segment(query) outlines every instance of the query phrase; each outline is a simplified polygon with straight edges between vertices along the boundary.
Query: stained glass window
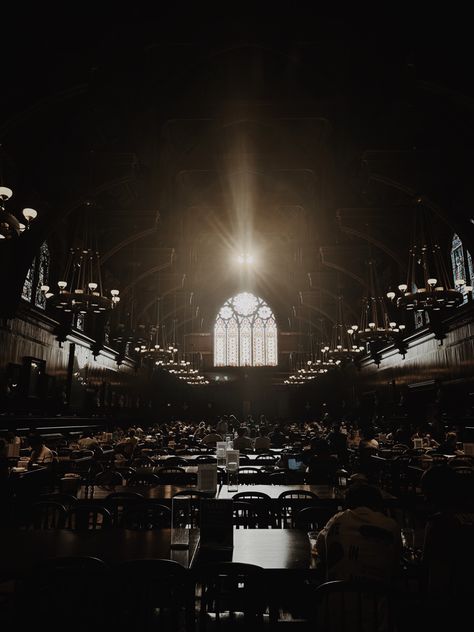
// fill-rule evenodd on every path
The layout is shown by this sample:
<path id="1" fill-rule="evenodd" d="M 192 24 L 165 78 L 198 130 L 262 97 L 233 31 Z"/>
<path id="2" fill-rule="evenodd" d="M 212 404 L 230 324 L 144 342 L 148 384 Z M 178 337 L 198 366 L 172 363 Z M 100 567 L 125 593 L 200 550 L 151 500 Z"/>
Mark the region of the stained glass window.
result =
<path id="1" fill-rule="evenodd" d="M 22 290 L 22 298 L 30 303 L 32 301 L 33 295 L 34 280 L 36 267 L 36 257 L 32 264 L 27 273 Z"/>
<path id="2" fill-rule="evenodd" d="M 46 305 L 46 298 L 44 292 L 41 291 L 41 287 L 48 284 L 50 260 L 50 253 L 49 248 L 46 242 L 43 242 L 42 246 L 41 246 L 39 255 L 36 259 L 37 263 L 37 276 L 35 298 L 35 305 L 45 310 Z"/>
<path id="3" fill-rule="evenodd" d="M 461 280 L 465 282 L 459 288 L 464 295 L 464 302 L 468 300 L 466 285 L 471 287 L 474 282 L 473 271 L 473 263 L 471 255 L 469 251 L 465 251 L 461 240 L 457 234 L 454 234 L 451 249 L 451 260 L 454 282 Z"/>
<path id="4" fill-rule="evenodd" d="M 34 302 L 35 306 L 45 309 L 46 305 L 46 298 L 44 294 L 41 290 L 41 287 L 48 284 L 50 260 L 50 253 L 48 245 L 45 241 L 42 245 L 38 254 L 34 259 L 31 266 L 28 271 L 25 279 L 22 291 L 22 298 L 29 302 Z"/>
<path id="5" fill-rule="evenodd" d="M 273 312 L 264 300 L 248 292 L 244 292 L 228 299 L 221 308 L 216 319 L 214 329 L 214 366 L 276 366 L 278 362 L 277 329 L 276 321 Z"/>

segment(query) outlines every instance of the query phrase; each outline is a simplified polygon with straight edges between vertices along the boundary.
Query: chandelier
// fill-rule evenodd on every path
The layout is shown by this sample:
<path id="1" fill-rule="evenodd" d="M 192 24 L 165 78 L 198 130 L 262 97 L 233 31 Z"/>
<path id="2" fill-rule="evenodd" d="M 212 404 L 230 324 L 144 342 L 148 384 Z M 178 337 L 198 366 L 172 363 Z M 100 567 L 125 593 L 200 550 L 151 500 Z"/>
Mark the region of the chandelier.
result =
<path id="1" fill-rule="evenodd" d="M 189 385 L 196 386 L 200 386 L 209 384 L 209 381 L 204 376 L 199 374 L 199 370 L 193 366 L 193 364 L 188 360 L 184 359 L 176 363 L 177 364 L 172 368 L 168 369 L 168 372 L 176 377 L 180 380 L 185 382 Z"/>
<path id="2" fill-rule="evenodd" d="M 22 222 L 14 215 L 8 212 L 5 207 L 5 203 L 12 197 L 13 191 L 9 188 L 4 186 L 0 186 L 0 239 L 9 239 L 17 237 L 22 233 L 29 229 L 31 222 L 36 218 L 38 214 L 36 210 L 32 208 L 24 208 L 22 211 Z"/>
<path id="3" fill-rule="evenodd" d="M 405 329 L 405 325 L 399 324 L 391 318 L 385 300 L 380 291 L 378 281 L 376 276 L 375 263 L 373 260 L 369 260 L 367 265 L 368 269 L 367 292 L 362 301 L 361 317 L 358 325 L 354 325 L 351 327 L 357 340 L 363 344 L 369 344 L 389 342 L 393 340 L 399 333 Z"/>
<path id="4" fill-rule="evenodd" d="M 352 361 L 360 357 L 365 350 L 365 346 L 359 345 L 357 342 L 354 329 L 346 324 L 346 319 L 344 314 L 343 301 L 343 297 L 339 295 L 338 302 L 338 311 L 336 323 L 333 326 L 331 338 L 331 342 L 327 351 L 328 357 L 339 363 Z"/>
<path id="5" fill-rule="evenodd" d="M 152 363 L 158 368 L 171 369 L 177 365 L 177 361 L 175 357 L 178 351 L 177 347 L 173 344 L 167 344 L 166 337 L 166 331 L 164 326 L 160 321 L 160 297 L 156 298 L 156 325 L 150 328 L 149 341 L 147 344 L 143 342 L 135 347 L 135 351 L 146 360 Z"/>
<path id="6" fill-rule="evenodd" d="M 408 311 L 438 311 L 442 309 L 456 307 L 463 303 L 463 295 L 460 289 L 465 283 L 464 279 L 456 280 L 454 289 L 451 283 L 450 276 L 447 271 L 440 245 L 434 240 L 432 226 L 423 209 L 419 208 L 415 215 L 414 235 L 413 244 L 409 251 L 408 273 L 406 281 L 398 285 L 399 295 L 397 299 L 398 308 Z M 387 294 L 388 299 L 394 300 L 397 294 L 391 289 Z M 422 200 L 418 200 L 419 205 Z"/>
<path id="7" fill-rule="evenodd" d="M 103 289 L 99 253 L 91 248 L 71 248 L 69 252 L 64 273 L 57 285 L 58 289 L 55 293 L 48 285 L 41 286 L 41 290 L 54 306 L 65 313 L 100 314 L 108 311 L 115 307 L 120 301 L 119 290 L 115 289 L 110 290 L 110 296 L 106 295 Z"/>

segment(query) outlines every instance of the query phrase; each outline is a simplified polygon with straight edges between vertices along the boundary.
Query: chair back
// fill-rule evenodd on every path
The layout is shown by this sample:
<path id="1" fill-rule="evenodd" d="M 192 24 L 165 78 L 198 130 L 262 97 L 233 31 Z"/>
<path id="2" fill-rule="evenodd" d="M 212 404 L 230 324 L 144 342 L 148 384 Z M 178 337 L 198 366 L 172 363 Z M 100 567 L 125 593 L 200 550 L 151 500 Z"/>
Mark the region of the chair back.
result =
<path id="1" fill-rule="evenodd" d="M 205 629 L 209 616 L 213 615 L 216 621 L 220 621 L 226 614 L 232 622 L 238 612 L 243 616 L 245 625 L 255 626 L 262 623 L 263 614 L 268 604 L 261 586 L 264 586 L 263 569 L 256 565 L 228 562 L 209 564 L 198 570 L 198 578 L 202 588 L 202 592 L 200 608 L 200 628 Z"/>
<path id="2" fill-rule="evenodd" d="M 92 557 L 61 557 L 43 561 L 35 566 L 31 581 L 27 586 L 28 606 L 25 610 L 25 615 L 32 627 L 38 627 L 38 621 L 47 621 L 52 629 L 57 629 L 66 622 L 69 629 L 76 631 L 87 629 L 92 621 L 96 624 L 105 625 L 108 614 L 107 610 L 112 596 L 108 594 L 108 587 L 110 583 L 109 569 L 102 560 Z"/>
<path id="3" fill-rule="evenodd" d="M 163 559 L 144 559 L 129 561 L 121 564 L 117 570 L 117 589 L 126 596 L 119 604 L 116 612 L 117 618 L 114 625 L 122 630 L 133 629 L 174 631 L 189 628 L 194 610 L 194 599 L 193 584 L 186 569 L 175 561 Z"/>
<path id="4" fill-rule="evenodd" d="M 316 506 L 312 506 L 301 509 L 294 514 L 293 520 L 293 524 L 295 528 L 308 531 L 322 529 L 336 512 L 338 511 L 328 506 L 320 505 Z"/>
<path id="5" fill-rule="evenodd" d="M 123 517 L 125 512 L 131 507 L 139 503 L 144 502 L 144 498 L 141 494 L 132 492 L 116 492 L 108 495 L 105 500 L 104 504 L 107 509 L 111 513 L 113 526 L 116 527 L 123 527 Z"/>
<path id="6" fill-rule="evenodd" d="M 75 531 L 98 530 L 108 528 L 112 526 L 112 517 L 109 511 L 104 507 L 98 505 L 82 503 L 77 505 L 67 511 L 66 527 Z"/>
<path id="7" fill-rule="evenodd" d="M 144 531 L 171 527 L 171 509 L 163 504 L 147 503 L 131 505 L 125 512 L 123 516 L 123 528 L 139 531 Z"/>
<path id="8" fill-rule="evenodd" d="M 31 517 L 30 526 L 35 529 L 47 530 L 54 529 L 60 529 L 64 528 L 66 522 L 67 510 L 62 504 L 52 501 L 40 501 L 33 504 L 31 510 Z"/>
<path id="9" fill-rule="evenodd" d="M 330 581 L 319 586 L 315 591 L 316 605 L 315 621 L 317 628 L 326 632 L 345 632 L 349 630 L 364 630 L 364 632 L 391 632 L 395 630 L 393 594 L 389 588 L 383 584 L 371 582 Z"/>
<path id="10" fill-rule="evenodd" d="M 136 472 L 129 477 L 127 484 L 130 486 L 145 486 L 152 487 L 160 484 L 160 480 L 157 475 L 150 473 L 140 473 Z"/>

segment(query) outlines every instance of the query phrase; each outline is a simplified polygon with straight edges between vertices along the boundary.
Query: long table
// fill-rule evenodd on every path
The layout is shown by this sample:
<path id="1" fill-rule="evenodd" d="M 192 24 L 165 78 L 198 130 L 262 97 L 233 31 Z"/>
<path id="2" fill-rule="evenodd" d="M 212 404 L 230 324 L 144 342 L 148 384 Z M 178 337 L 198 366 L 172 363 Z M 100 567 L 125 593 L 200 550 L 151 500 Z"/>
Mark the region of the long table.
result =
<path id="1" fill-rule="evenodd" d="M 295 484 L 291 485 L 238 485 L 237 491 L 229 491 L 226 484 L 217 487 L 215 497 L 221 499 L 230 499 L 240 492 L 254 492 L 265 493 L 273 500 L 278 500 L 281 493 L 288 491 L 309 491 L 313 493 L 322 501 L 343 504 L 343 499 L 340 490 L 336 487 L 329 485 Z M 89 488 L 82 487 L 78 495 L 78 500 L 97 501 L 103 501 L 111 492 L 129 492 L 141 494 L 146 500 L 161 501 L 170 501 L 177 492 L 188 490 L 195 491 L 197 487 L 189 485 L 157 485 L 155 486 L 118 486 L 113 488 L 107 488 L 96 486 Z M 392 504 L 397 498 L 385 490 L 381 490 L 384 501 Z M 90 493 L 85 493 L 88 488 Z"/>
<path id="2" fill-rule="evenodd" d="M 208 553 L 199 550 L 199 530 L 190 530 L 190 545 L 188 550 L 172 550 L 170 545 L 171 529 L 147 531 L 134 531 L 123 529 L 111 529 L 77 532 L 66 530 L 4 530 L 0 530 L 0 558 L 2 562 L 2 576 L 11 578 L 20 577 L 30 574 L 38 563 L 51 558 L 69 556 L 95 556 L 113 566 L 127 561 L 139 559 L 174 559 L 186 568 L 193 568 L 208 560 Z M 255 564 L 268 571 L 307 571 L 316 569 L 311 552 L 308 537 L 305 531 L 276 529 L 234 529 L 234 547 L 227 552 L 220 552 L 220 559 L 227 561 Z"/>

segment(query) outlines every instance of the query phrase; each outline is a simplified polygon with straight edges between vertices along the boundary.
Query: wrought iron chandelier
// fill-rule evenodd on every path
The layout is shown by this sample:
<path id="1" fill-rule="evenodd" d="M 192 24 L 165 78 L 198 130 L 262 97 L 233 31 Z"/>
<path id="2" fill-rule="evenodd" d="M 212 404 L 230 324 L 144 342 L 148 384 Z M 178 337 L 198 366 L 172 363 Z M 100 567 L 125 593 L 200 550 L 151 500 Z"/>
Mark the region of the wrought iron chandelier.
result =
<path id="1" fill-rule="evenodd" d="M 135 347 L 135 351 L 143 358 L 153 363 L 156 368 L 171 369 L 175 367 L 177 363 L 176 356 L 178 349 L 175 344 L 168 344 L 166 340 L 166 330 L 164 325 L 160 319 L 160 297 L 156 298 L 156 324 L 150 328 L 149 337 L 149 342 L 140 344 Z"/>
<path id="2" fill-rule="evenodd" d="M 115 307 L 120 301 L 119 290 L 115 289 L 110 290 L 110 296 L 105 294 L 103 288 L 99 252 L 90 248 L 70 248 L 65 269 L 61 280 L 57 282 L 58 289 L 56 293 L 47 285 L 40 287 L 48 300 L 59 310 L 65 313 L 100 314 L 108 311 Z"/>
<path id="3" fill-rule="evenodd" d="M 421 200 L 418 200 L 419 207 L 415 214 L 413 243 L 409 251 L 409 257 L 407 278 L 405 282 L 398 285 L 399 294 L 397 300 L 398 308 L 408 311 L 440 311 L 441 309 L 457 307 L 463 303 L 463 295 L 460 289 L 465 283 L 464 279 L 456 280 L 454 288 L 451 282 L 440 246 L 434 238 L 433 233 L 432 223 L 421 206 Z M 395 291 L 391 290 L 386 294 L 389 299 L 394 300 L 397 295 Z"/>
<path id="4" fill-rule="evenodd" d="M 354 325 L 350 328 L 353 330 L 355 338 L 362 344 L 370 344 L 388 342 L 392 341 L 399 333 L 405 329 L 405 325 L 399 324 L 394 320 L 390 316 L 386 302 L 380 291 L 378 280 L 376 274 L 376 268 L 374 260 L 369 260 L 367 263 L 368 272 L 367 277 L 367 292 L 362 301 L 361 317 L 358 325 Z"/>
<path id="5" fill-rule="evenodd" d="M 328 357 L 336 361 L 340 360 L 340 363 L 353 361 L 362 356 L 365 351 L 365 346 L 358 344 L 356 338 L 354 329 L 346 324 L 347 322 L 344 312 L 343 297 L 339 296 L 338 300 L 337 319 L 333 326 L 331 342 L 327 351 Z"/>
<path id="6" fill-rule="evenodd" d="M 22 211 L 22 219 L 21 221 L 13 214 L 7 211 L 5 207 L 7 201 L 12 197 L 13 193 L 12 189 L 4 186 L 0 186 L 0 240 L 15 238 L 19 236 L 24 232 L 29 229 L 31 222 L 36 218 L 38 214 L 36 210 L 32 208 L 24 208 Z"/>

